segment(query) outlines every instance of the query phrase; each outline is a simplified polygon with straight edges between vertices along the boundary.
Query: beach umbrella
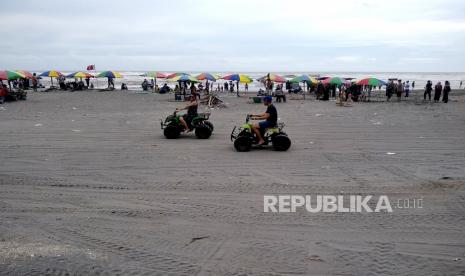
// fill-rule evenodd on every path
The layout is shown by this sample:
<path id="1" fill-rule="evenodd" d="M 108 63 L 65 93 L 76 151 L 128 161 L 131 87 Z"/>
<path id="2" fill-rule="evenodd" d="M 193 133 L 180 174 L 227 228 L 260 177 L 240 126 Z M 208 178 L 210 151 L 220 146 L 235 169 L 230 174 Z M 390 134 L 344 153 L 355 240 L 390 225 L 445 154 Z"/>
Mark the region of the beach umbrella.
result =
<path id="1" fill-rule="evenodd" d="M 146 77 L 155 78 L 155 79 L 160 78 L 167 78 L 167 75 L 159 72 L 151 71 L 153 72 L 148 72 L 143 74 L 142 76 Z"/>
<path id="2" fill-rule="evenodd" d="M 253 82 L 253 79 L 248 76 L 244 74 L 231 74 L 226 76 L 225 76 L 221 79 L 227 80 L 239 82 L 244 83 L 249 83 Z"/>
<path id="3" fill-rule="evenodd" d="M 0 80 L 12 80 L 22 78 L 27 78 L 22 74 L 14 71 L 10 71 L 6 70 L 7 71 L 0 71 Z"/>
<path id="4" fill-rule="evenodd" d="M 316 84 L 319 82 L 316 79 L 305 74 L 304 74 L 302 75 L 301 75 L 291 79 L 290 82 L 293 83 L 305 82 L 308 83 Z"/>
<path id="5" fill-rule="evenodd" d="M 322 81 L 323 84 L 327 84 L 340 85 L 349 83 L 350 82 L 342 78 L 338 77 L 329 77 L 331 78 L 327 78 Z"/>
<path id="6" fill-rule="evenodd" d="M 91 78 L 95 77 L 91 74 L 85 72 L 79 71 L 81 72 L 75 72 L 70 74 L 65 77 L 69 78 Z"/>
<path id="7" fill-rule="evenodd" d="M 53 70 L 49 71 L 46 71 L 40 74 L 39 76 L 45 77 L 49 77 L 53 78 L 53 77 L 57 78 L 58 77 L 63 76 L 63 74 L 61 72 Z"/>
<path id="8" fill-rule="evenodd" d="M 199 80 L 191 76 L 186 74 L 187 75 L 182 75 L 176 76 L 172 78 L 170 78 L 167 80 L 174 82 L 191 82 L 195 83 L 200 82 Z"/>
<path id="9" fill-rule="evenodd" d="M 170 79 L 175 77 L 185 75 L 189 75 L 189 76 L 191 75 L 186 73 L 180 72 L 176 72 L 178 73 L 173 73 L 166 76 L 167 79 Z"/>
<path id="10" fill-rule="evenodd" d="M 383 81 L 376 78 L 365 78 L 355 82 L 359 85 L 363 85 L 378 86 L 382 86 L 386 85 L 386 82 Z"/>
<path id="11" fill-rule="evenodd" d="M 264 81 L 268 79 L 268 76 L 271 81 L 279 83 L 283 83 L 287 81 L 284 77 L 274 74 L 268 74 L 270 75 L 266 75 L 258 79 L 260 81 Z"/>
<path id="12" fill-rule="evenodd" d="M 49 71 L 46 71 L 39 75 L 39 76 L 44 77 L 50 77 L 51 79 L 51 86 L 53 86 L 53 79 L 54 77 L 57 78 L 61 76 L 63 76 L 63 74 L 61 72 L 53 70 Z"/>
<path id="13" fill-rule="evenodd" d="M 27 71 L 23 70 L 16 70 L 15 72 L 19 73 L 25 76 L 25 78 L 32 79 L 33 75 L 33 74 Z"/>
<path id="14" fill-rule="evenodd" d="M 122 78 L 122 75 L 120 73 L 113 71 L 105 71 L 100 73 L 95 77 L 101 78 L 99 77 L 114 78 Z"/>
<path id="15" fill-rule="evenodd" d="M 196 79 L 201 80 L 206 80 L 213 81 L 215 82 L 218 78 L 219 80 L 219 76 L 208 73 L 202 73 L 197 76 L 196 75 Z"/>

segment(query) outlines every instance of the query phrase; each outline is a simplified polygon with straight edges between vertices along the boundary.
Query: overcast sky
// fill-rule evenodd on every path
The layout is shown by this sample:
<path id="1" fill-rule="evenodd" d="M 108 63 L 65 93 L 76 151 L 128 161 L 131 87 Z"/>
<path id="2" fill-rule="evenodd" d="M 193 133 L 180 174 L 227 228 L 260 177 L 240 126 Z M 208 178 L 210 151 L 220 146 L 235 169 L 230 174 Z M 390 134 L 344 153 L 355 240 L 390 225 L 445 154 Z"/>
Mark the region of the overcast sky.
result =
<path id="1" fill-rule="evenodd" d="M 200 0 L 141 1 L 137 0 L 79 1 L 16 0 L 3 2 L 0 6 L 0 20 L 2 27 L 0 46 L 0 69 L 31 69 L 83 70 L 88 64 L 96 64 L 98 70 L 108 69 L 119 70 L 198 71 L 307 71 L 311 72 L 324 71 L 398 71 L 423 71 L 444 72 L 465 71 L 465 0 L 374 0 L 274 1 L 234 0 L 230 1 Z"/>

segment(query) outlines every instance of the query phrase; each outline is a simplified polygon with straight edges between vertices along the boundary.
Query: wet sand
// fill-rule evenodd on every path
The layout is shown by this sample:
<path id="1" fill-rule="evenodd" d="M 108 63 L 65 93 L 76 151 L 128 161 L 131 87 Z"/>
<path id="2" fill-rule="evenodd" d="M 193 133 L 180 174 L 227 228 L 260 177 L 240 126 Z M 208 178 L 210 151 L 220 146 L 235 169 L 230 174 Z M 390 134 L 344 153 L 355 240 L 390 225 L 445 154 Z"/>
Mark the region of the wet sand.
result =
<path id="1" fill-rule="evenodd" d="M 172 101 L 172 95 L 115 92 L 31 93 L 27 101 L 0 105 L 0 275 L 316 275 L 465 275 L 465 104 L 462 96 L 451 95 L 452 102 L 445 104 L 422 103 L 411 98 L 402 102 L 354 103 L 352 107 L 337 107 L 334 101 L 325 102 L 294 100 L 277 104 L 279 116 L 286 124 L 285 130 L 293 141 L 289 152 L 277 152 L 265 149 L 242 153 L 235 152 L 229 138 L 233 126 L 242 124 L 246 114 L 264 111 L 263 105 L 248 104 L 246 98 L 224 97 L 230 108 L 211 110 L 215 131 L 210 140 L 198 140 L 191 134 L 176 140 L 165 140 L 160 129 L 159 119 L 168 115 L 180 104 Z M 394 209 L 393 213 L 310 213 L 301 210 L 295 213 L 263 213 L 263 195 L 388 195 L 391 200 L 422 198 L 423 208 Z"/>

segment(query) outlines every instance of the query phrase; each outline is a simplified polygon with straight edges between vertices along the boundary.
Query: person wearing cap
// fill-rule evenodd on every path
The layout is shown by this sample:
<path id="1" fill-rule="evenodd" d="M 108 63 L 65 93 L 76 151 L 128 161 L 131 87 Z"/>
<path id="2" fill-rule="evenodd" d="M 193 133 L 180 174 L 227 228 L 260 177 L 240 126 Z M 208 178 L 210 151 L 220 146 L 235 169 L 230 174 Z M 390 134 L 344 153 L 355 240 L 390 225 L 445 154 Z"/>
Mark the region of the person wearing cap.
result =
<path id="1" fill-rule="evenodd" d="M 259 122 L 252 125 L 253 130 L 257 136 L 259 140 L 257 145 L 261 145 L 265 142 L 260 132 L 260 129 L 264 129 L 276 126 L 277 122 L 278 115 L 277 111 L 275 107 L 272 103 L 272 98 L 271 96 L 267 96 L 265 97 L 264 98 L 264 105 L 267 106 L 265 113 L 257 115 L 250 115 L 250 118 L 256 120 L 265 120 Z"/>

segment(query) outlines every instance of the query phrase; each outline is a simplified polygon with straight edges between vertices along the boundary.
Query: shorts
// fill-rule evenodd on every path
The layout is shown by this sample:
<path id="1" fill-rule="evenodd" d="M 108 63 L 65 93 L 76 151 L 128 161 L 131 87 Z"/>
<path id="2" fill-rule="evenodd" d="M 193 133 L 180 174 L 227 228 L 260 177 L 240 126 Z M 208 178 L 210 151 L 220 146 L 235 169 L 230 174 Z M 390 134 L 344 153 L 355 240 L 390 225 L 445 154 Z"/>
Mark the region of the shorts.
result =
<path id="1" fill-rule="evenodd" d="M 274 127 L 275 125 L 268 121 L 260 121 L 259 123 L 259 127 L 262 129 L 271 128 L 269 127 Z"/>

